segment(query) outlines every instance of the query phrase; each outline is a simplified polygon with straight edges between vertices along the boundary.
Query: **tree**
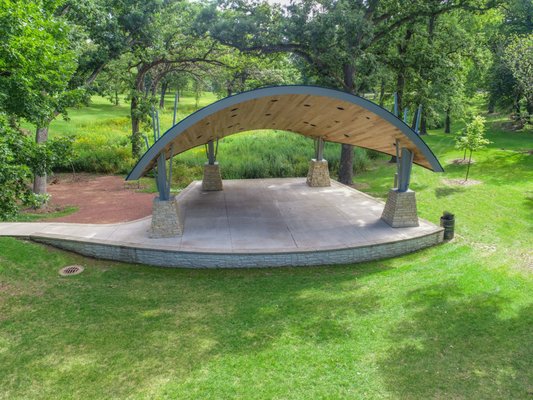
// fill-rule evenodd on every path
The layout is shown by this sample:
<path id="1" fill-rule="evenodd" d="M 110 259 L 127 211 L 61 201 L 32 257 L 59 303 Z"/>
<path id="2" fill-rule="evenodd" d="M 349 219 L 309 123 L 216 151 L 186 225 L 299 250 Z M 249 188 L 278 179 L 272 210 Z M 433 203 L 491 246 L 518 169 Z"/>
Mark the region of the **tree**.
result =
<path id="1" fill-rule="evenodd" d="M 284 8 L 280 6 L 269 6 L 266 2 L 235 0 L 233 1 L 221 1 L 218 8 L 206 9 L 200 23 L 205 30 L 222 43 L 235 47 L 244 52 L 259 52 L 264 54 L 282 52 L 290 52 L 304 59 L 308 65 L 308 72 L 314 76 L 316 82 L 326 86 L 338 88 L 354 94 L 362 94 L 371 82 L 369 78 L 376 68 L 375 48 L 380 42 L 389 41 L 403 26 L 443 14 L 458 9 L 482 11 L 495 5 L 493 1 L 463 0 L 441 2 L 413 1 L 405 3 L 397 2 L 338 0 L 328 0 L 324 1 L 306 0 L 292 2 Z M 353 151 L 350 146 L 342 145 L 339 178 L 341 182 L 351 184 L 353 171 Z"/>
<path id="2" fill-rule="evenodd" d="M 37 144 L 29 137 L 9 126 L 5 115 L 0 115 L 0 220 L 6 220 L 13 217 L 18 213 L 20 206 L 31 207 L 38 207 L 46 202 L 49 197 L 45 194 L 34 194 L 28 184 L 35 175 L 44 175 L 51 172 L 52 168 L 69 163 L 72 156 L 72 143 L 70 139 L 56 139 L 43 144 Z"/>
<path id="3" fill-rule="evenodd" d="M 526 102 L 527 115 L 525 119 L 530 123 L 531 123 L 530 115 L 533 114 L 533 33 L 526 36 L 516 37 L 508 46 L 505 51 L 504 59 L 514 78 L 520 91 Z"/>
<path id="4" fill-rule="evenodd" d="M 521 88 L 510 67 L 509 60 L 507 60 L 506 49 L 514 41 L 517 36 L 523 37 L 529 35 L 533 32 L 533 3 L 529 0 L 507 0 L 499 9 L 497 25 L 493 28 L 490 24 L 489 38 L 490 48 L 492 55 L 492 64 L 488 73 L 485 86 L 489 92 L 489 112 L 494 112 L 496 106 L 506 111 L 512 109 L 515 115 L 520 116 L 523 103 L 523 95 Z M 526 103 L 526 107 L 531 108 L 532 106 Z"/>
<path id="5" fill-rule="evenodd" d="M 300 82 L 301 79 L 299 70 L 294 65 L 290 56 L 282 53 L 268 56 L 244 53 L 234 49 L 229 49 L 221 60 L 226 65 L 213 70 L 214 74 L 210 80 L 214 91 L 221 97 L 226 96 L 230 96 L 236 93 L 257 88 L 264 86 L 274 85 L 293 84 Z"/>
<path id="6" fill-rule="evenodd" d="M 117 106 L 120 104 L 120 97 L 126 93 L 131 85 L 131 78 L 127 72 L 132 55 L 127 53 L 120 58 L 111 61 L 104 66 L 98 76 L 93 85 L 92 90 L 102 96 L 107 98 L 113 104 Z"/>
<path id="7" fill-rule="evenodd" d="M 468 180 L 469 172 L 472 160 L 472 153 L 482 148 L 491 143 L 492 142 L 484 137 L 485 131 L 485 120 L 480 116 L 475 116 L 470 123 L 467 124 L 463 133 L 456 136 L 456 148 L 462 150 L 469 151 L 469 158 L 467 164 L 467 168 L 465 182 Z"/>
<path id="8" fill-rule="evenodd" d="M 76 54 L 70 43 L 69 28 L 64 18 L 55 14 L 60 1 L 50 1 L 38 0 L 30 2 L 18 0 L 1 0 L 0 15 L 0 35 L 3 39 L 3 46 L 0 46 L 0 110 L 17 119 L 22 117 L 36 126 L 36 143 L 40 144 L 45 143 L 48 138 L 48 128 L 51 121 L 58 115 L 66 115 L 68 107 L 78 104 L 84 99 L 83 90 L 69 89 L 69 82 L 76 69 Z M 35 174 L 33 191 L 38 194 L 46 194 L 46 175 Z"/>
<path id="9" fill-rule="evenodd" d="M 199 34 L 194 29 L 193 22 L 202 8 L 201 4 L 184 1 L 164 1 L 159 12 L 154 14 L 152 24 L 154 28 L 154 33 L 141 48 L 134 52 L 127 72 L 131 74 L 130 99 L 130 108 L 132 128 L 131 134 L 132 152 L 133 157 L 139 157 L 143 146 L 141 129 L 143 124 L 148 121 L 151 110 L 156 106 L 158 101 L 156 97 L 157 89 L 162 81 L 168 76 L 174 74 L 189 75 L 200 81 L 203 74 L 209 73 L 205 66 L 221 66 L 225 65 L 220 61 L 225 49 L 219 44 L 204 34 Z"/>

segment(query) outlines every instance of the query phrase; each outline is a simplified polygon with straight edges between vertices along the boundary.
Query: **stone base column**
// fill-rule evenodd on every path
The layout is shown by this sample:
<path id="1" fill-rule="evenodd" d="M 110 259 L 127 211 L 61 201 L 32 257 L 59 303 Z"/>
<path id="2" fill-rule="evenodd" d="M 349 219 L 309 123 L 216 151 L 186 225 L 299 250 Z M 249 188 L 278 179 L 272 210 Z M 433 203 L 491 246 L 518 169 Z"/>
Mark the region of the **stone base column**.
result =
<path id="1" fill-rule="evenodd" d="M 149 238 L 165 238 L 178 236 L 183 233 L 183 223 L 176 197 L 166 201 L 160 201 L 158 197 L 156 197 L 153 202 L 153 209 L 151 227 L 149 234 Z"/>
<path id="2" fill-rule="evenodd" d="M 404 192 L 400 192 L 396 189 L 391 189 L 388 194 L 387 201 L 381 217 L 387 223 L 393 228 L 402 227 L 414 227 L 419 226 L 416 203 L 415 192 L 410 190 Z"/>
<path id="3" fill-rule="evenodd" d="M 330 186 L 330 179 L 327 160 L 316 161 L 316 159 L 312 159 L 309 163 L 309 168 L 307 178 L 307 185 L 311 187 L 325 187 Z"/>
<path id="4" fill-rule="evenodd" d="M 218 191 L 223 190 L 222 180 L 221 177 L 220 170 L 218 162 L 213 163 L 215 164 L 204 163 L 204 168 L 202 184 L 202 190 L 207 191 Z"/>

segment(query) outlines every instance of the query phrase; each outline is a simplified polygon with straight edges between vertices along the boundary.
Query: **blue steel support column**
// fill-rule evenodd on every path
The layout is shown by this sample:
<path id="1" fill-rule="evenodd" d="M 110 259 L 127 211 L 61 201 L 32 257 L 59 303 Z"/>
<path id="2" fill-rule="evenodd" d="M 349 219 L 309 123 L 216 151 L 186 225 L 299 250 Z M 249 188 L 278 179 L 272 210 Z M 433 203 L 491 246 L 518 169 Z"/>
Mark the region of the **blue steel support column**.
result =
<path id="1" fill-rule="evenodd" d="M 165 154 L 162 152 L 159 156 L 157 160 L 157 174 L 156 178 L 159 195 L 159 200 L 164 201 L 169 200 L 169 193 L 167 181 L 166 160 Z"/>
<path id="2" fill-rule="evenodd" d="M 172 181 L 173 162 L 174 150 L 174 145 L 172 145 L 171 148 L 170 152 L 169 165 L 169 170 L 168 179 L 167 190 L 168 196 L 170 199 L 170 193 Z"/>
<path id="3" fill-rule="evenodd" d="M 406 192 L 409 188 L 413 159 L 413 153 L 407 148 L 403 147 L 401 150 L 401 154 L 399 171 L 398 182 L 398 192 Z"/>
<path id="4" fill-rule="evenodd" d="M 178 106 L 179 100 L 179 95 L 177 92 L 175 95 L 174 105 L 173 118 L 173 124 L 172 126 L 176 125 L 177 113 Z"/>
<path id="5" fill-rule="evenodd" d="M 416 122 L 415 129 L 414 129 L 417 134 L 420 134 L 419 128 L 420 128 L 421 117 L 422 113 L 422 105 L 420 104 L 418 108 L 416 118 Z"/>
<path id="6" fill-rule="evenodd" d="M 215 152 L 214 148 L 214 144 L 213 140 L 210 140 L 208 143 L 208 149 L 207 153 L 208 157 L 208 161 L 209 165 L 214 165 L 216 160 Z"/>
<path id="7" fill-rule="evenodd" d="M 400 171 L 400 143 L 398 139 L 396 139 L 395 142 L 395 147 L 396 167 L 396 172 L 394 178 L 394 187 L 397 188 L 398 186 L 398 179 Z"/>
<path id="8" fill-rule="evenodd" d="M 322 161 L 323 159 L 324 140 L 320 137 L 317 140 L 316 154 L 315 154 L 317 162 L 318 161 Z"/>

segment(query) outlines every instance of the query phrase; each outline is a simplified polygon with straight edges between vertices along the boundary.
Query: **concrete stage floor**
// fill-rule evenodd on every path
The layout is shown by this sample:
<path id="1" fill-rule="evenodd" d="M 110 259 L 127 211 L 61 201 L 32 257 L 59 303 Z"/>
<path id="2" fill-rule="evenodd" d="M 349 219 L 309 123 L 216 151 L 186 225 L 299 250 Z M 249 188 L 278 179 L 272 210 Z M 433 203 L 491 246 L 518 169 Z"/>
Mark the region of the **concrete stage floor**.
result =
<path id="1" fill-rule="evenodd" d="M 336 264 L 390 257 L 418 250 L 442 242 L 442 228 L 421 219 L 419 228 L 392 228 L 380 219 L 384 203 L 356 190 L 333 181 L 331 187 L 311 188 L 306 185 L 305 178 L 225 180 L 223 192 L 202 192 L 200 182 L 194 182 L 178 195 L 184 218 L 184 232 L 182 236 L 166 239 L 149 239 L 150 217 L 131 222 L 103 225 L 43 222 L 39 223 L 0 223 L 0 236 L 26 237 L 93 257 L 163 266 L 204 267 L 238 267 Z"/>

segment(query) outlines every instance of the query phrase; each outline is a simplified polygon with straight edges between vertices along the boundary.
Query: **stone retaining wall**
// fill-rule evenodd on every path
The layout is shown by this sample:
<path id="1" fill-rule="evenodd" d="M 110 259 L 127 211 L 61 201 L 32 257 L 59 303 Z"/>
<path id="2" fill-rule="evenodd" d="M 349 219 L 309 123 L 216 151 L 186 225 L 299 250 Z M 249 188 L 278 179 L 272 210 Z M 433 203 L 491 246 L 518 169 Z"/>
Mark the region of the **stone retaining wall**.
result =
<path id="1" fill-rule="evenodd" d="M 349 248 L 314 251 L 267 253 L 220 253 L 198 252 L 185 252 L 145 247 L 130 247 L 123 245 L 111 245 L 92 240 L 78 241 L 59 237 L 43 236 L 29 236 L 32 240 L 96 258 L 166 267 L 203 268 L 241 268 L 262 267 L 307 266 L 354 263 L 393 257 L 423 249 L 441 243 L 443 239 L 443 229 L 421 236 L 393 242 Z"/>

